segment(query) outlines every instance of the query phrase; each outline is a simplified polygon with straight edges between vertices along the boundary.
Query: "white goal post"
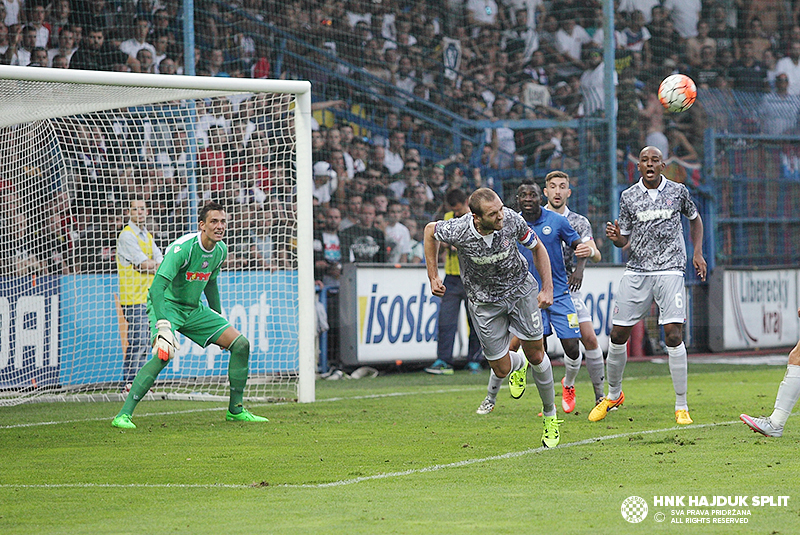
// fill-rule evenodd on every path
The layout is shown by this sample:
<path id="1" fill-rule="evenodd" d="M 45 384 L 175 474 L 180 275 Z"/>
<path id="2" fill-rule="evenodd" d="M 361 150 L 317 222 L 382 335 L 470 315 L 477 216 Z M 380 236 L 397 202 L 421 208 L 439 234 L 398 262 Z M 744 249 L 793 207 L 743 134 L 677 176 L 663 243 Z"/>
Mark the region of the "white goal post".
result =
<path id="1" fill-rule="evenodd" d="M 144 225 L 162 251 L 177 237 L 197 230 L 197 211 L 209 199 L 222 203 L 230 217 L 226 234 L 229 256 L 219 278 L 224 316 L 250 340 L 250 373 L 245 399 L 314 401 L 316 324 L 312 250 L 311 103 L 310 82 L 179 76 L 0 66 L 0 221 L 5 239 L 0 256 L 0 406 L 39 400 L 119 400 L 125 396 L 126 383 L 149 355 L 128 351 L 128 325 L 121 301 L 115 253 L 119 232 L 127 225 L 131 200 L 144 200 L 148 211 Z M 227 400 L 227 356 L 214 344 L 204 349 L 179 336 L 181 349 L 151 390 L 156 398 Z"/>

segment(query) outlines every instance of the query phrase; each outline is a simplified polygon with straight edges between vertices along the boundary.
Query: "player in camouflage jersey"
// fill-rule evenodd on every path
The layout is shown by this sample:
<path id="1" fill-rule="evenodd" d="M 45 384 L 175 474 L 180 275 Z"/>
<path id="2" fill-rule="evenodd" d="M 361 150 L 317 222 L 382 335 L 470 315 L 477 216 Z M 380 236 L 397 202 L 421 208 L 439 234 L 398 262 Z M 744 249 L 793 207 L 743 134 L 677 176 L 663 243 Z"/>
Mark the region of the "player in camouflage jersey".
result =
<path id="1" fill-rule="evenodd" d="M 568 283 L 571 297 L 577 313 L 581 336 L 585 351 L 586 365 L 595 392 L 595 404 L 600 402 L 604 392 L 604 368 L 603 355 L 598 342 L 594 328 L 592 314 L 580 295 L 586 258 L 577 258 L 572 247 L 564 244 L 562 248 L 565 267 L 569 278 Z M 587 258 L 598 263 L 602 257 L 594 241 L 591 225 L 587 218 L 570 210 L 567 206 L 567 201 L 571 195 L 569 176 L 561 171 L 554 171 L 546 175 L 545 195 L 548 201 L 545 208 L 565 216 L 574 230 L 581 236 L 581 241 L 592 249 L 592 254 Z M 565 373 L 562 390 L 562 404 L 569 401 L 574 407 L 575 399 L 574 382 L 579 372 L 581 361 L 579 357 L 577 360 L 564 359 Z"/>
<path id="2" fill-rule="evenodd" d="M 442 298 L 446 289 L 439 275 L 438 262 L 439 242 L 450 244 L 457 249 L 463 282 L 468 298 L 468 308 L 487 360 L 491 367 L 489 393 L 484 403 L 493 406 L 503 378 L 509 375 L 509 387 L 513 397 L 518 398 L 524 393 L 527 368 L 530 361 L 543 407 L 543 426 L 542 445 L 554 448 L 560 441 L 559 422 L 556 413 L 552 368 L 543 347 L 543 327 L 539 308 L 545 308 L 553 304 L 553 286 L 547 252 L 534 233 L 519 214 L 505 207 L 495 191 L 481 187 L 471 195 L 468 203 L 471 212 L 457 218 L 429 223 L 425 228 L 424 239 L 426 265 L 433 295 Z M 538 286 L 517 248 L 517 241 L 532 250 L 536 267 L 542 274 L 542 289 L 534 299 Z M 511 333 L 520 338 L 527 358 L 509 349 Z"/>
<path id="3" fill-rule="evenodd" d="M 228 372 L 230 387 L 230 398 L 226 421 L 269 421 L 246 410 L 242 404 L 248 373 L 250 342 L 221 315 L 221 303 L 217 280 L 221 266 L 227 256 L 227 245 L 222 241 L 227 223 L 227 217 L 223 207 L 216 202 L 208 202 L 199 212 L 199 232 L 185 235 L 169 245 L 148 293 L 147 308 L 154 343 L 153 356 L 141 369 L 134 379 L 130 392 L 121 410 L 112 422 L 113 426 L 126 429 L 136 428 L 130 418 L 136 406 L 149 390 L 162 370 L 167 366 L 177 347 L 173 330 L 177 330 L 202 347 L 213 343 L 231 351 Z M 207 297 L 208 307 L 200 301 L 203 294 Z"/>
<path id="4" fill-rule="evenodd" d="M 676 395 L 675 418 L 678 424 L 692 424 L 687 405 L 687 353 L 682 337 L 685 318 L 685 291 L 684 274 L 687 258 L 681 223 L 681 213 L 689 219 L 691 239 L 694 245 L 693 265 L 699 278 L 705 281 L 707 266 L 702 254 L 703 228 L 702 220 L 685 186 L 666 179 L 661 173 L 665 166 L 661 151 L 649 145 L 640 151 L 638 168 L 642 179 L 621 194 L 619 221 L 606 223 L 606 235 L 618 248 L 630 244 L 630 256 L 615 301 L 607 362 L 608 396 L 590 412 L 589 421 L 603 420 L 609 410 L 622 404 L 624 400 L 621 383 L 627 358 L 627 341 L 635 324 L 647 315 L 653 299 L 659 307 L 659 323 L 663 326 L 668 353 L 670 370 Z"/>

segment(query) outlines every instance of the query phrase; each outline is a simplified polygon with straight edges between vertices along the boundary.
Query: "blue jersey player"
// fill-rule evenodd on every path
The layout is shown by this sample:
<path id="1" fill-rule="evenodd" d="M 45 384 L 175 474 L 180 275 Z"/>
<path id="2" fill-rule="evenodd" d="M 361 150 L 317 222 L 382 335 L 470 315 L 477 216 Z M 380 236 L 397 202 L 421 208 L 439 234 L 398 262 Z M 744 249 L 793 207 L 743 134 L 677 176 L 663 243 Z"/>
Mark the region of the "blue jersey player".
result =
<path id="1" fill-rule="evenodd" d="M 562 243 L 575 250 L 577 262 L 582 265 L 593 252 L 591 247 L 587 245 L 565 217 L 557 213 L 542 209 L 542 192 L 539 186 L 531 180 L 525 180 L 518 188 L 516 198 L 523 217 L 530 228 L 534 230 L 547 251 L 550 261 L 554 292 L 554 303 L 548 308 L 541 311 L 545 338 L 554 332 L 561 342 L 567 359 L 577 363 L 579 370 L 581 359 L 579 343 L 581 332 L 577 312 L 570 293 L 566 268 L 563 259 Z M 567 413 L 574 412 L 575 405 L 574 376 L 568 385 L 562 378 L 562 408 Z M 520 249 L 521 254 L 526 258 L 530 271 L 538 281 L 540 277 L 533 264 L 531 254 L 526 250 Z"/>

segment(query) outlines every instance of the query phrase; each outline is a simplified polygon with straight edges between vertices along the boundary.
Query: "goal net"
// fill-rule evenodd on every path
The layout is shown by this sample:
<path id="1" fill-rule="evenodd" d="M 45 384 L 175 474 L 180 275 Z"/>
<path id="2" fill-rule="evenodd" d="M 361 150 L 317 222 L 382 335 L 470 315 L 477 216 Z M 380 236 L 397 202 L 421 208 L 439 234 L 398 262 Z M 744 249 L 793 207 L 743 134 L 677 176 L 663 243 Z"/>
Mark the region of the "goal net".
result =
<path id="1" fill-rule="evenodd" d="M 38 399 L 119 400 L 125 395 L 126 384 L 150 355 L 148 351 L 127 351 L 130 339 L 137 348 L 123 308 L 116 257 L 118 235 L 129 222 L 131 201 L 143 200 L 147 209 L 143 224 L 163 252 L 174 239 L 197 230 L 197 210 L 210 199 L 224 205 L 229 220 L 224 240 L 230 253 L 218 279 L 224 316 L 249 340 L 251 350 L 246 399 L 314 401 L 315 338 L 311 202 L 310 89 L 309 82 L 173 76 L 0 66 L 0 221 L 5 235 L 0 264 L 0 406 Z M 204 349 L 179 334 L 180 350 L 150 391 L 155 397 L 183 399 L 228 399 L 228 353 L 213 344 Z"/>

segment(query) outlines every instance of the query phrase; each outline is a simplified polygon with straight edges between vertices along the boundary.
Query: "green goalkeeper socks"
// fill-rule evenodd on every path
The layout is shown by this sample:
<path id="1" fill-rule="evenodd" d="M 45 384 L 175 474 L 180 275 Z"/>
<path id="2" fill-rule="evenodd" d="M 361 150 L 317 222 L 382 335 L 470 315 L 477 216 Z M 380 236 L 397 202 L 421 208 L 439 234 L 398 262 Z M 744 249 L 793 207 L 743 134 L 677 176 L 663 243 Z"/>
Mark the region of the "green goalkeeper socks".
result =
<path id="1" fill-rule="evenodd" d="M 233 414 L 241 413 L 243 409 L 243 398 L 249 370 L 248 366 L 250 347 L 249 341 L 245 337 L 240 335 L 229 347 L 231 353 L 228 370 L 228 374 L 230 385 L 230 394 L 229 411 Z"/>
<path id="2" fill-rule="evenodd" d="M 158 358 L 151 358 L 141 369 L 136 376 L 132 384 L 130 392 L 126 399 L 122 408 L 119 413 L 119 415 L 123 414 L 132 415 L 135 408 L 138 403 L 148 392 L 154 383 L 156 378 L 169 363 Z"/>

